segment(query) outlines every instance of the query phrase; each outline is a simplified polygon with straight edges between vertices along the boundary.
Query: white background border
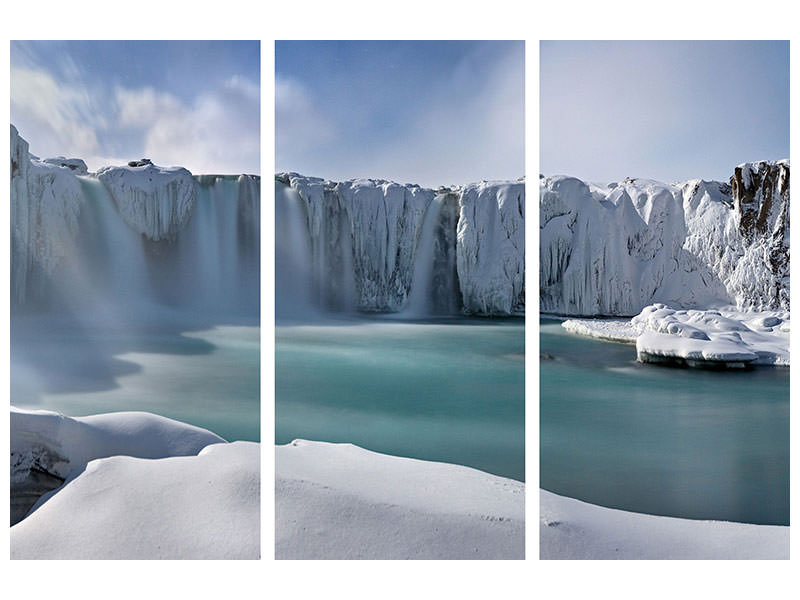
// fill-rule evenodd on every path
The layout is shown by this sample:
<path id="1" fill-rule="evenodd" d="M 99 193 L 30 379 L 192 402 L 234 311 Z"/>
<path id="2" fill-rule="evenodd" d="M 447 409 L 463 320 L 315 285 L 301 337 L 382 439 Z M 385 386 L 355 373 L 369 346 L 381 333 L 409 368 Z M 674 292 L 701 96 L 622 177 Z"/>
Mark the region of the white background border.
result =
<path id="1" fill-rule="evenodd" d="M 501 0 L 485 3 L 406 0 L 403 4 L 358 1 L 261 3 L 230 0 L 223 2 L 118 2 L 91 0 L 73 3 L 44 0 L 35 3 L 7 5 L 0 15 L 5 38 L 0 52 L 5 121 L 9 122 L 9 39 L 257 39 L 262 41 L 262 312 L 262 561 L 8 561 L 8 536 L 0 547 L 6 591 L 13 597 L 122 598 L 166 598 L 269 597 L 284 598 L 487 598 L 547 596 L 557 598 L 789 597 L 799 586 L 795 561 L 617 561 L 538 561 L 538 332 L 535 301 L 529 300 L 526 334 L 527 468 L 527 560 L 503 562 L 273 561 L 273 448 L 270 442 L 274 425 L 273 274 L 274 219 L 271 178 L 274 162 L 274 39 L 526 39 L 526 177 L 529 184 L 526 235 L 529 299 L 538 298 L 538 215 L 535 184 L 538 180 L 538 40 L 543 39 L 791 39 L 799 21 L 789 2 L 598 2 L 512 2 Z M 7 398 L 9 375 L 8 301 L 9 295 L 8 183 L 2 189 L 0 269 L 3 336 L 0 377 Z M 798 482 L 797 455 L 798 426 L 796 418 L 792 423 L 791 481 Z M 8 411 L 0 411 L 3 446 L 8 449 Z M 792 90 L 796 90 L 797 45 L 792 43 Z M 8 497 L 8 462 L 0 476 L 4 499 Z M 8 159 L 0 167 L 3 181 L 9 182 Z M 798 515 L 798 493 L 792 495 L 791 515 Z M 731 81 L 731 94 L 742 82 Z M 7 519 L 8 503 L 3 501 L 3 516 Z M 800 553 L 800 545 L 793 543 L 793 555 Z"/>

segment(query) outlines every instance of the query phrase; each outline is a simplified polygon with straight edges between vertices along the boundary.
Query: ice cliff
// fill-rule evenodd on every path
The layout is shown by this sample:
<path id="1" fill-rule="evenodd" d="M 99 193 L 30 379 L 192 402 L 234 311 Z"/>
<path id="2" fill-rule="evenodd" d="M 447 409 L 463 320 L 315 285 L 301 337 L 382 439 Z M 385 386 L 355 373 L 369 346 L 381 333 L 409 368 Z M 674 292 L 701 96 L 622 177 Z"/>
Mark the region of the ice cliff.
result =
<path id="1" fill-rule="evenodd" d="M 164 305 L 257 315 L 259 310 L 260 178 L 256 176 L 193 175 L 181 167 L 161 168 L 147 160 L 133 161 L 126 166 L 104 168 L 89 174 L 82 159 L 60 157 L 41 160 L 29 153 L 28 144 L 11 125 L 11 149 L 12 305 L 14 310 L 81 310 L 114 309 L 123 317 L 147 306 Z"/>
<path id="2" fill-rule="evenodd" d="M 698 180 L 669 185 L 644 179 L 629 179 L 605 186 L 589 185 L 575 178 L 561 176 L 540 178 L 540 298 L 542 311 L 570 315 L 635 315 L 650 303 L 662 303 L 678 308 L 734 305 L 741 310 L 789 309 L 789 162 L 761 162 L 738 165 L 729 183 Z"/>
<path id="3" fill-rule="evenodd" d="M 524 311 L 524 182 L 483 182 L 452 189 L 431 190 L 415 185 L 368 179 L 334 182 L 292 173 L 276 174 L 276 222 L 278 230 L 278 289 L 302 272 L 308 280 L 301 286 L 311 291 L 305 300 L 321 308 L 370 312 L 402 312 L 415 316 L 460 312 L 488 315 L 518 314 Z M 281 259 L 295 263 L 282 274 L 280 267 Z M 281 229 L 294 232 L 283 237 Z M 278 297 L 278 312 L 282 303 Z"/>

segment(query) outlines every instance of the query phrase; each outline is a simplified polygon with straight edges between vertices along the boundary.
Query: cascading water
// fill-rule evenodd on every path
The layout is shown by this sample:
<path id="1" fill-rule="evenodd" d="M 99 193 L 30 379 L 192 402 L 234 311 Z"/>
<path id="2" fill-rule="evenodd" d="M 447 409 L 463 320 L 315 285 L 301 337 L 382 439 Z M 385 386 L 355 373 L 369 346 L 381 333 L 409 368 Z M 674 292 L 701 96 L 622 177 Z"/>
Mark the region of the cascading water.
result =
<path id="1" fill-rule="evenodd" d="M 415 255 L 415 265 L 411 291 L 406 309 L 402 314 L 412 317 L 422 317 L 431 314 L 434 310 L 433 284 L 434 270 L 437 246 L 436 231 L 438 227 L 444 199 L 443 195 L 436 195 L 428 206 L 420 235 L 418 239 Z"/>

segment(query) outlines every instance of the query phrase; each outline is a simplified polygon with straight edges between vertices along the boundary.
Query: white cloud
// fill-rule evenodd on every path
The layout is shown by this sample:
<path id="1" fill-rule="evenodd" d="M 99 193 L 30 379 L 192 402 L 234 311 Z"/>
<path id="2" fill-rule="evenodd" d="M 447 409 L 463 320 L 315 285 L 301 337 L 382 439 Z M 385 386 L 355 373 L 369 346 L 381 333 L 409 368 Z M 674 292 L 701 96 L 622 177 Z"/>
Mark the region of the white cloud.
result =
<path id="1" fill-rule="evenodd" d="M 83 157 L 95 154 L 100 149 L 95 129 L 105 123 L 98 114 L 88 118 L 93 112 L 88 96 L 77 88 L 60 84 L 47 71 L 21 67 L 11 67 L 11 110 L 12 120 L 24 138 L 37 140 L 31 151 L 41 156 L 66 155 Z"/>
<path id="2" fill-rule="evenodd" d="M 242 77 L 232 77 L 215 88 L 200 94 L 188 103 L 167 92 L 146 88 L 87 89 L 72 78 L 68 84 L 59 81 L 44 67 L 11 67 L 11 116 L 20 133 L 31 145 L 31 152 L 41 156 L 65 155 L 83 158 L 91 170 L 110 164 L 121 164 L 131 159 L 146 156 L 158 164 L 186 166 L 194 173 L 260 173 L 260 102 L 258 85 Z M 104 139 L 113 143 L 113 148 L 103 144 Z"/>
<path id="3" fill-rule="evenodd" d="M 176 164 L 185 166 L 195 173 L 237 173 L 242 171 L 260 173 L 260 107 L 258 86 L 241 78 L 233 78 L 212 91 L 200 94 L 190 106 L 169 93 L 156 91 L 150 88 L 132 89 L 118 88 L 116 94 L 120 126 L 138 130 L 144 138 L 143 153 L 158 164 Z"/>

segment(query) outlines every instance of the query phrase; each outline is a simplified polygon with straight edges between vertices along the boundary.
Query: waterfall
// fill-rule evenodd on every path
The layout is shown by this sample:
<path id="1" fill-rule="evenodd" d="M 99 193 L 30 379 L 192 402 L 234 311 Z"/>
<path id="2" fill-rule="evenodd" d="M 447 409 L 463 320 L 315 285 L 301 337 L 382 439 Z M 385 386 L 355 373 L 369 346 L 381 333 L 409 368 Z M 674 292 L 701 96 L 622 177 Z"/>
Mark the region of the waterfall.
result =
<path id="1" fill-rule="evenodd" d="M 503 315 L 524 313 L 524 182 L 482 182 L 451 190 L 446 188 L 436 191 L 411 184 L 402 185 L 382 180 L 360 179 L 337 183 L 291 173 L 276 175 L 276 317 L 294 320 L 344 312 L 395 313 L 402 318 L 463 314 Z"/>
<path id="2" fill-rule="evenodd" d="M 438 227 L 444 199 L 443 195 L 436 195 L 430 203 L 426 211 L 415 254 L 415 260 L 411 291 L 404 314 L 410 317 L 419 317 L 426 316 L 432 313 L 434 308 L 433 285 L 435 254 L 437 247 L 436 231 Z"/>

